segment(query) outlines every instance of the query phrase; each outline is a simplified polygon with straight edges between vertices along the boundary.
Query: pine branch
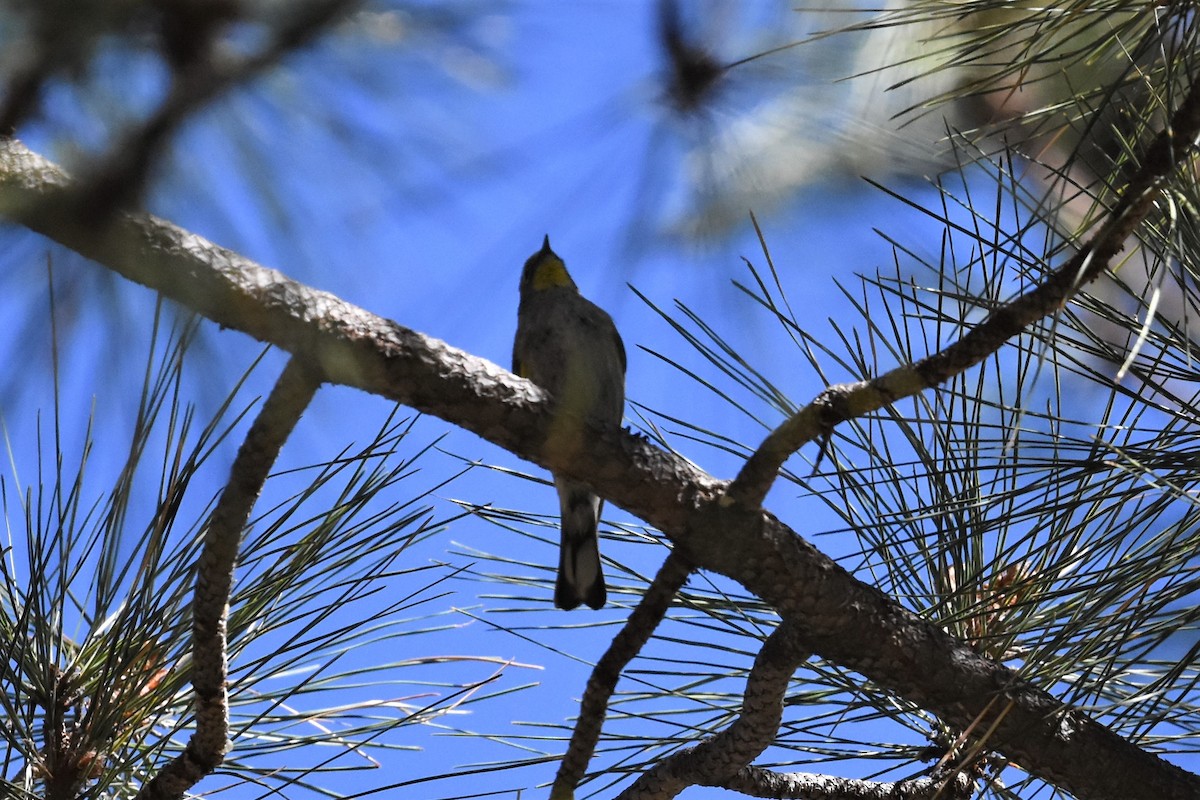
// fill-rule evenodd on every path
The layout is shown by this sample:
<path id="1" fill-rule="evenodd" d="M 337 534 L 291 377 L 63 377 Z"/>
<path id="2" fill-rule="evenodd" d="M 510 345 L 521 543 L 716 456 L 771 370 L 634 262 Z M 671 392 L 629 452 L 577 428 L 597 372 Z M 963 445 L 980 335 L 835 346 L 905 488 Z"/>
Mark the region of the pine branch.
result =
<path id="1" fill-rule="evenodd" d="M 959 772 L 947 777 L 919 777 L 896 782 L 880 782 L 808 773 L 782 773 L 750 767 L 741 771 L 735 778 L 723 783 L 722 787 L 753 797 L 804 800 L 967 800 L 974 796 L 974 784 L 966 774 Z"/>
<path id="2" fill-rule="evenodd" d="M 610 698 L 625 667 L 649 640 L 692 570 L 678 552 L 672 550 L 620 632 L 616 635 L 590 676 L 581 704 L 580 713 L 567 750 L 559 767 L 551 793 L 552 800 L 573 798 L 575 788 L 584 774 L 598 741 Z"/>
<path id="3" fill-rule="evenodd" d="M 1142 750 L 991 660 L 859 581 L 770 514 L 727 502 L 725 485 L 690 463 L 623 431 L 595 430 L 590 448 L 565 459 L 541 448 L 553 419 L 547 399 L 537 387 L 494 364 L 289 279 L 155 217 L 143 214 L 120 215 L 100 233 L 67 216 L 62 198 L 67 179 L 60 169 L 12 140 L 0 144 L 0 213 L 73 249 L 128 278 L 158 291 L 216 322 L 275 345 L 320 368 L 327 380 L 371 392 L 456 424 L 540 466 L 590 484 L 607 499 L 662 531 L 691 564 L 727 575 L 772 605 L 784 619 L 802 623 L 807 644 L 820 656 L 860 672 L 881 687 L 941 716 L 951 727 L 966 728 L 1003 696 L 1007 712 L 996 723 L 988 744 L 1028 771 L 1082 798 L 1189 798 L 1200 796 L 1200 778 Z"/>
<path id="4" fill-rule="evenodd" d="M 668 800 L 692 784 L 721 786 L 745 768 L 775 740 L 782 717 L 785 694 L 791 677 L 800 664 L 812 654 L 804 648 L 802 633 L 797 625 L 783 622 L 767 639 L 759 653 L 747 679 L 741 714 L 726 728 L 700 744 L 667 757 L 645 773 L 619 796 L 617 800 Z"/>
<path id="5" fill-rule="evenodd" d="M 320 384 L 307 363 L 293 357 L 280 376 L 242 444 L 232 466 L 230 478 L 207 525 L 203 549 L 199 559 L 193 607 L 192 683 L 196 699 L 196 730 L 184 751 L 141 788 L 136 800 L 176 800 L 221 763 L 228 748 L 229 710 L 228 704 L 227 617 L 234 570 L 245 526 L 276 457 Z"/>
<path id="6" fill-rule="evenodd" d="M 102 223 L 114 212 L 131 204 L 142 189 L 153 165 L 172 137 L 187 119 L 228 91 L 252 80 L 323 33 L 340 17 L 359 5 L 359 0 L 305 0 L 293 4 L 282 13 L 280 22 L 263 47 L 250 55 L 231 60 L 192 59 L 186 68 L 177 72 L 170 91 L 160 104 L 144 121 L 128 132 L 99 159 L 96 166 L 81 182 L 76 199 L 79 216 L 95 224 Z M 200 32 L 194 26 L 188 33 L 194 40 Z"/>

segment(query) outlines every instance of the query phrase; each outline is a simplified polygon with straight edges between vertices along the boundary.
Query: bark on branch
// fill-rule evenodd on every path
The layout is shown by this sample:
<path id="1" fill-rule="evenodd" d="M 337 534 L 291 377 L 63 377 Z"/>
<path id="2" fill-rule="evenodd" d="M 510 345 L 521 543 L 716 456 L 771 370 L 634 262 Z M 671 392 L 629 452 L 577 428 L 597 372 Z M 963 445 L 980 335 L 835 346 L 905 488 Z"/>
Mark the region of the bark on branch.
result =
<path id="1" fill-rule="evenodd" d="M 767 512 L 728 502 L 723 484 L 691 464 L 623 431 L 596 431 L 592 447 L 567 459 L 541 448 L 552 417 L 545 396 L 537 387 L 492 363 L 291 280 L 149 214 L 121 215 L 99 232 L 65 215 L 61 202 L 66 179 L 61 171 L 17 142 L 0 142 L 0 213 L 218 322 L 293 353 L 329 380 L 371 392 L 468 429 L 515 454 L 568 477 L 584 480 L 609 500 L 662 531 L 690 564 L 727 575 L 774 607 L 784 620 L 800 626 L 807 644 L 820 656 L 860 672 L 883 688 L 941 716 L 951 727 L 963 728 L 996 718 L 988 709 L 1003 706 L 1008 710 L 993 730 L 988 744 L 1025 769 L 1082 798 L 1190 799 L 1200 796 L 1200 778 L 1144 751 L 1020 678 L 1007 667 L 989 660 L 855 578 Z"/>
<path id="2" fill-rule="evenodd" d="M 734 778 L 724 783 L 722 787 L 752 797 L 782 800 L 793 798 L 797 800 L 968 800 L 975 795 L 975 784 L 965 773 L 957 772 L 945 776 L 913 778 L 896 782 L 882 782 L 839 777 L 812 773 L 780 773 L 748 766 Z"/>
<path id="3" fill-rule="evenodd" d="M 740 714 L 728 727 L 699 744 L 666 757 L 618 796 L 617 800 L 670 800 L 692 784 L 723 786 L 741 772 L 775 740 L 782 717 L 786 690 L 795 671 L 811 654 L 806 649 L 797 625 L 785 621 L 778 626 L 763 645 L 748 676 Z"/>
<path id="4" fill-rule="evenodd" d="M 228 748 L 227 625 L 228 603 L 243 531 L 277 455 L 312 398 L 321 381 L 301 359 L 293 358 L 287 364 L 243 441 L 232 466 L 229 479 L 206 526 L 204 544 L 197 567 L 196 589 L 192 607 L 193 625 L 191 681 L 194 689 L 196 729 L 183 752 L 140 788 L 135 800 L 177 800 L 221 763 Z"/>

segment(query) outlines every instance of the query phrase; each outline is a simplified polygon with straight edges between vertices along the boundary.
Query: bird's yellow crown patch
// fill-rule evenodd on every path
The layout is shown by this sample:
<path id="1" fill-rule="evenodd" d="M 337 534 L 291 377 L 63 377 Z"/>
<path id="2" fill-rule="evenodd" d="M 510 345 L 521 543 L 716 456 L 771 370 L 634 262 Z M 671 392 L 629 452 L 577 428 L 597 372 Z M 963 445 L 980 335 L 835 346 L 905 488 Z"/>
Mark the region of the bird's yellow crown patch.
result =
<path id="1" fill-rule="evenodd" d="M 557 287 L 572 286 L 573 282 L 566 270 L 564 262 L 555 255 L 551 254 L 540 259 L 536 265 L 532 280 L 532 289 L 541 290 Z"/>

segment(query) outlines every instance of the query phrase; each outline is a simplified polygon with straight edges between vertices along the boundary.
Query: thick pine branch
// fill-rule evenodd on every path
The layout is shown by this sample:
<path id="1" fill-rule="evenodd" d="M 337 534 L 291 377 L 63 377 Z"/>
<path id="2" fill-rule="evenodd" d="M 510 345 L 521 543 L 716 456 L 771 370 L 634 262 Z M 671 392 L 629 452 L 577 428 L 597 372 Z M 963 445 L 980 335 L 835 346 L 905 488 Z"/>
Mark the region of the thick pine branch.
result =
<path id="1" fill-rule="evenodd" d="M 121 215 L 99 232 L 64 214 L 64 173 L 17 142 L 0 143 L 0 214 L 43 234 L 134 281 L 147 286 L 217 322 L 287 350 L 319 368 L 326 379 L 380 395 L 469 430 L 515 454 L 568 477 L 586 481 L 609 500 L 664 532 L 690 564 L 729 576 L 776 608 L 783 619 L 800 625 L 808 645 L 822 657 L 860 672 L 879 686 L 941 716 L 952 728 L 996 721 L 988 744 L 1025 769 L 1082 798 L 1188 799 L 1200 796 L 1200 779 L 1146 752 L 1028 683 L 1005 666 L 989 660 L 854 577 L 766 511 L 752 511 L 725 498 L 725 485 L 690 464 L 624 431 L 595 431 L 590 448 L 566 456 L 540 449 L 551 421 L 550 406 L 541 390 L 496 365 L 294 281 L 150 215 Z M 997 694 L 1005 700 L 1002 719 L 994 720 Z"/>

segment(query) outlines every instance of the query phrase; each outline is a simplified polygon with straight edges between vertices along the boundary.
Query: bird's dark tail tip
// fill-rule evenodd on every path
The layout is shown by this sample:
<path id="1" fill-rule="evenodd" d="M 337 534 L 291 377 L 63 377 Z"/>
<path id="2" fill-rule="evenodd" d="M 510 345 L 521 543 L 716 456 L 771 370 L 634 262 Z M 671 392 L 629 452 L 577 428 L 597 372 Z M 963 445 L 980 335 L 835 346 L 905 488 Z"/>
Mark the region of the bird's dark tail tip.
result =
<path id="1" fill-rule="evenodd" d="M 572 610 L 584 604 L 594 610 L 600 610 L 606 603 L 606 587 L 602 577 L 587 588 L 581 597 L 577 586 L 571 583 L 560 573 L 555 587 L 554 602 L 555 606 L 562 610 Z"/>
<path id="2" fill-rule="evenodd" d="M 577 594 L 573 585 L 568 582 L 560 570 L 556 583 L 554 598 L 554 603 L 556 608 L 569 611 L 576 608 L 580 605 L 582 600 Z"/>
<path id="3" fill-rule="evenodd" d="M 606 586 L 602 576 L 595 581 L 585 594 L 583 602 L 593 610 L 599 610 L 606 604 Z"/>

